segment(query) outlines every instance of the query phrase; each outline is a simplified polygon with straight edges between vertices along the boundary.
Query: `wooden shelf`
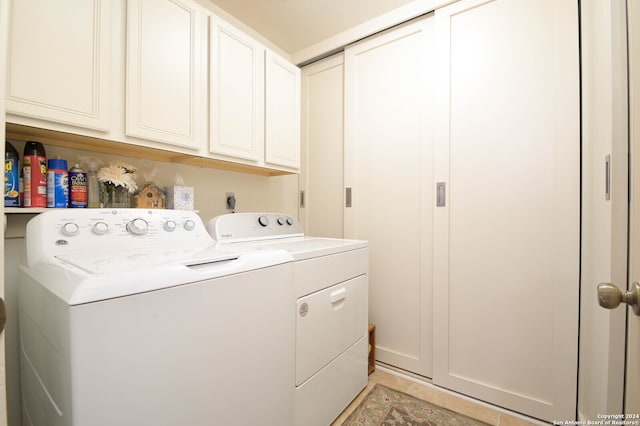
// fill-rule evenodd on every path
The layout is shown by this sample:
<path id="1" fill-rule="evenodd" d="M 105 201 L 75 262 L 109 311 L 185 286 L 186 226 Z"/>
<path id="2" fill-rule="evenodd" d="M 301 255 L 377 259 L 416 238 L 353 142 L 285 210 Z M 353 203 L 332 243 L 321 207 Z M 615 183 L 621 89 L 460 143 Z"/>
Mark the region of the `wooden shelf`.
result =
<path id="1" fill-rule="evenodd" d="M 217 159 L 185 154 L 122 142 L 34 127 L 12 123 L 6 123 L 6 139 L 25 140 L 35 140 L 47 144 L 63 147 L 103 153 L 107 154 L 132 157 L 164 162 L 189 165 L 265 176 L 275 176 L 293 174 L 295 173 Z"/>
<path id="2" fill-rule="evenodd" d="M 13 207 L 5 207 L 4 209 L 4 213 L 7 214 L 38 214 L 48 210 L 46 209 L 48 208 L 33 208 Z"/>

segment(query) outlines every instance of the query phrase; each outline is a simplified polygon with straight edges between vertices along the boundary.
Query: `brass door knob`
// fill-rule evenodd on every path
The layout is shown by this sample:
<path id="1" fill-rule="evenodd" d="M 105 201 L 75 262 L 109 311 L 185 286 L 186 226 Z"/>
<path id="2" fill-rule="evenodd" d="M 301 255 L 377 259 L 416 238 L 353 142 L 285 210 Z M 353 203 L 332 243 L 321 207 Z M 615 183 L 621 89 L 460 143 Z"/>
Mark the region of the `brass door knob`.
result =
<path id="1" fill-rule="evenodd" d="M 615 285 L 611 283 L 602 283 L 597 286 L 598 298 L 599 305 L 608 309 L 614 309 L 621 303 L 625 303 L 632 307 L 633 311 L 636 315 L 640 315 L 640 284 L 637 282 L 633 282 L 631 291 L 622 291 Z"/>

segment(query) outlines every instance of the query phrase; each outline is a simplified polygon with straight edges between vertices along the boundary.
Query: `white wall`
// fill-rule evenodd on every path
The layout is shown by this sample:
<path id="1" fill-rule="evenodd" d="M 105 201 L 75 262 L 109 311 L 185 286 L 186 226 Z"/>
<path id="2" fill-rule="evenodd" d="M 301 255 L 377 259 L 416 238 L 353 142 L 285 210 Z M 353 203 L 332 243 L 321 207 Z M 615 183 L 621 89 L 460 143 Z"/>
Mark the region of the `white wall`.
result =
<path id="1" fill-rule="evenodd" d="M 244 22 L 232 15 L 222 8 L 215 4 L 215 0 L 194 0 L 196 1 L 206 8 L 210 10 L 215 14 L 238 28 L 280 55 L 290 60 L 291 59 L 291 55 L 258 32 Z"/>

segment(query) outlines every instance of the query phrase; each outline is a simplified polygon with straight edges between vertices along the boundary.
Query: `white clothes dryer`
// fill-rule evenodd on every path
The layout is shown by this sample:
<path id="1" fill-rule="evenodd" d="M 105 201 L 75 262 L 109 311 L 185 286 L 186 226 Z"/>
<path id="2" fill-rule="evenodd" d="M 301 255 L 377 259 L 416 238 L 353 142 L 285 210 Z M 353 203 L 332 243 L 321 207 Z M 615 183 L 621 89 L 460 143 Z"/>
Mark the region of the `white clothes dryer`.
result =
<path id="1" fill-rule="evenodd" d="M 263 250 L 215 245 L 197 214 L 185 211 L 132 209 L 58 209 L 45 212 L 28 222 L 26 234 L 26 262 L 21 267 L 19 304 L 22 395 L 25 424 L 39 426 L 242 425 L 293 425 L 294 381 L 295 314 L 289 308 L 294 295 L 292 256 L 283 250 Z"/>
<path id="2" fill-rule="evenodd" d="M 368 241 L 312 237 L 305 236 L 301 226 L 295 218 L 284 214 L 248 213 L 235 213 L 216 217 L 207 222 L 207 231 L 219 242 L 221 247 L 267 250 L 286 250 L 294 259 L 295 303 L 292 307 L 296 314 L 295 355 L 295 425 L 312 425 L 325 426 L 331 423 L 367 385 L 368 375 Z"/>

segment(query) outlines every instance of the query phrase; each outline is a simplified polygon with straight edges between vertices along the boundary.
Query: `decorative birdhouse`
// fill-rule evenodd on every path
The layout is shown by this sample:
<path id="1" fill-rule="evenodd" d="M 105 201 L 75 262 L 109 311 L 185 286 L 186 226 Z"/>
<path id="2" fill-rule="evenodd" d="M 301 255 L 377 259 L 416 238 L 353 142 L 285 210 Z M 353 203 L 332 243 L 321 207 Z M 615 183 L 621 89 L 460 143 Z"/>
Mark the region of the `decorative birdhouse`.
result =
<path id="1" fill-rule="evenodd" d="M 164 208 L 165 204 L 165 198 L 166 196 L 164 192 L 154 185 L 150 183 L 148 183 L 135 195 L 136 205 L 137 208 L 147 208 L 160 209 Z"/>

